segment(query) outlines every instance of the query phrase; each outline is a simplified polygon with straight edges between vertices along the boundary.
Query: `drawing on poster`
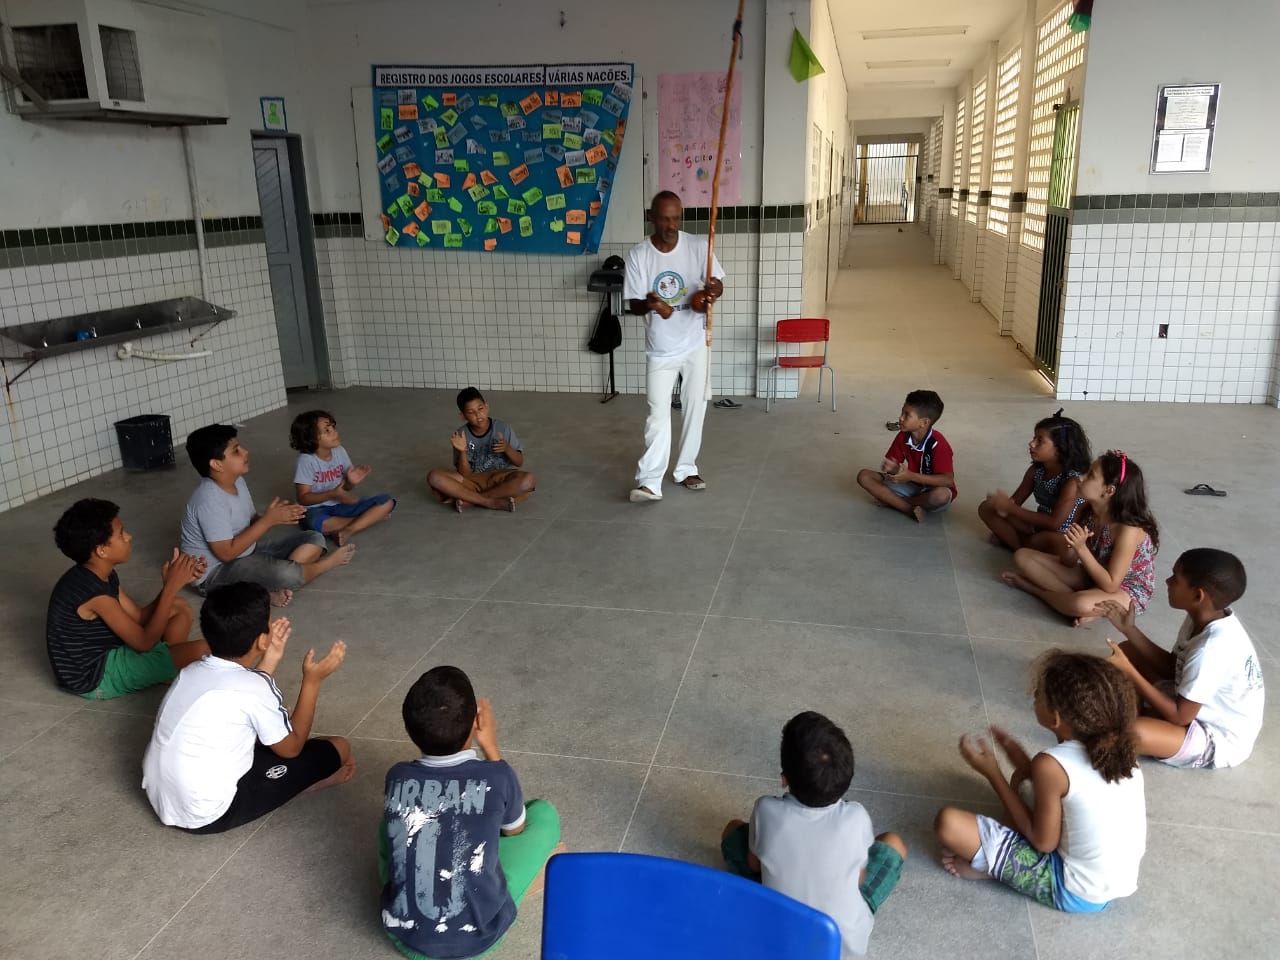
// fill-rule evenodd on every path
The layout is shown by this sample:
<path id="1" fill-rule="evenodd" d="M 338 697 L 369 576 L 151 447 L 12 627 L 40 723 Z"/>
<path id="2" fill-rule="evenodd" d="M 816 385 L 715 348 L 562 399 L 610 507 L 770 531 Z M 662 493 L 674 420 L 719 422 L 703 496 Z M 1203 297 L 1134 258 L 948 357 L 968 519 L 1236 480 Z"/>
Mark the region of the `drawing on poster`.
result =
<path id="1" fill-rule="evenodd" d="M 658 120 L 660 161 L 659 188 L 676 192 L 685 206 L 709 206 L 725 97 L 725 74 L 715 72 L 659 74 Z M 718 201 L 721 206 L 737 205 L 740 199 L 741 136 L 741 84 L 735 84 L 732 93 L 726 134 Z"/>
<path id="2" fill-rule="evenodd" d="M 373 66 L 373 115 L 381 185 L 382 231 L 389 245 L 497 252 L 582 254 L 597 252 L 626 132 L 634 79 L 632 64 L 560 64 L 556 65 L 462 67 Z M 576 230 L 565 232 L 566 209 Z"/>

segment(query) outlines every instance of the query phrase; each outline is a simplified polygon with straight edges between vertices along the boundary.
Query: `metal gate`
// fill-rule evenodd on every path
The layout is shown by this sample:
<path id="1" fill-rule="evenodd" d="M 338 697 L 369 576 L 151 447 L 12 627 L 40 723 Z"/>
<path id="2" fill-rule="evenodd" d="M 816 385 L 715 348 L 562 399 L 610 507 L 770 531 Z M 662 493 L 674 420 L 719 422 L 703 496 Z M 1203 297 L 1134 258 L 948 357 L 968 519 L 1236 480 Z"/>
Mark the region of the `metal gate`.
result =
<path id="1" fill-rule="evenodd" d="M 911 222 L 915 219 L 916 187 L 919 144 L 904 143 L 858 144 L 855 166 L 855 223 L 898 223 Z"/>
<path id="2" fill-rule="evenodd" d="M 1050 173 L 1036 336 L 1035 357 L 1038 366 L 1055 382 L 1058 362 L 1062 304 L 1071 201 L 1074 194 L 1075 157 L 1080 105 L 1074 103 L 1057 107 L 1051 167 Z"/>

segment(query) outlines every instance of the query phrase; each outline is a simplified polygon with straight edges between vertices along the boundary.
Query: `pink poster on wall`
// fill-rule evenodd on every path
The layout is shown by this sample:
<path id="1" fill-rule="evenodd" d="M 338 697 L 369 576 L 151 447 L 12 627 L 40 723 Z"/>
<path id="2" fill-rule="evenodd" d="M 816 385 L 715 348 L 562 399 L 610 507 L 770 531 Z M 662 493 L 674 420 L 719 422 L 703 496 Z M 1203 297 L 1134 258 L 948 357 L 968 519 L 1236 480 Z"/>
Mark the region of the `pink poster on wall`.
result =
<path id="1" fill-rule="evenodd" d="M 658 115 L 660 166 L 658 184 L 660 190 L 670 190 L 679 195 L 685 207 L 710 207 L 717 146 L 725 97 L 725 74 L 721 72 L 660 74 L 658 78 Z M 741 134 L 741 78 L 737 78 L 732 94 L 718 198 L 719 206 L 737 205 L 740 200 Z"/>

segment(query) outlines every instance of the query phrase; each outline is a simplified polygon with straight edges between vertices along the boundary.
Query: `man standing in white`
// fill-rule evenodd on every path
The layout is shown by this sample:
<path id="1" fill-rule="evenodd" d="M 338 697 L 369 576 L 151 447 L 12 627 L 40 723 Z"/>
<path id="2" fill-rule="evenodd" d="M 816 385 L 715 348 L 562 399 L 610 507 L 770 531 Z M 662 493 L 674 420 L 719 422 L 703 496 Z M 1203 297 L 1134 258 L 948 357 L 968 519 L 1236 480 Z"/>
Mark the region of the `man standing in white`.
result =
<path id="1" fill-rule="evenodd" d="M 708 244 L 706 239 L 681 231 L 682 205 L 678 196 L 666 190 L 655 195 L 647 217 L 654 230 L 649 238 L 634 246 L 627 254 L 624 290 L 632 314 L 645 317 L 646 335 L 648 413 L 644 430 L 645 451 L 638 464 L 634 489 L 630 493 L 631 502 L 650 502 L 662 499 L 661 484 L 671 456 L 671 396 L 677 375 L 682 377 L 681 398 L 682 428 L 674 481 L 690 490 L 703 490 L 707 486 L 696 468 L 705 414 L 708 365 L 705 319 L 706 307 L 722 295 L 724 270 L 712 256 L 712 279 L 702 291 L 701 282 L 707 275 Z"/>

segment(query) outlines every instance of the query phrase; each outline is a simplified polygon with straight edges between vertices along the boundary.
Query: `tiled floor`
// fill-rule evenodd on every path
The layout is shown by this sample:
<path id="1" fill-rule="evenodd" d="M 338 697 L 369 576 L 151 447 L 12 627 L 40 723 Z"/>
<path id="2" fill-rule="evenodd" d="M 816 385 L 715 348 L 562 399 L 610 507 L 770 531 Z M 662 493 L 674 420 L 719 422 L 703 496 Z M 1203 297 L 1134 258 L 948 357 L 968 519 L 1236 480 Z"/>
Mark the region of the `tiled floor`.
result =
<path id="1" fill-rule="evenodd" d="M 402 497 L 392 522 L 363 536 L 356 560 L 304 589 L 289 612 L 295 633 L 279 677 L 291 699 L 305 648 L 345 638 L 348 660 L 322 691 L 316 731 L 351 736 L 360 768 L 352 785 L 303 797 L 264 821 L 220 837 L 192 838 L 158 826 L 139 788 L 140 759 L 162 691 L 91 705 L 52 687 L 41 640 L 47 590 L 67 562 L 56 553 L 49 530 L 63 507 L 86 494 L 117 500 L 136 541 L 122 581 L 135 597 L 154 591 L 193 472 L 107 476 L 0 515 L 0 759 L 0 956 L 7 958 L 393 958 L 378 925 L 374 835 L 384 768 L 413 753 L 398 720 L 403 690 L 429 664 L 461 664 L 495 704 L 503 747 L 527 788 L 559 806 L 571 848 L 654 852 L 715 865 L 719 828 L 764 792 L 776 792 L 780 724 L 804 707 L 825 711 L 848 729 L 859 759 L 852 795 L 870 809 L 877 829 L 897 829 L 913 850 L 900 888 L 878 915 L 871 955 L 882 958 L 1274 957 L 1279 937 L 1273 868 L 1280 855 L 1280 730 L 1273 705 L 1256 753 L 1243 768 L 1203 774 L 1146 767 L 1150 839 L 1138 893 L 1094 918 L 1060 916 L 994 886 L 953 880 L 938 867 L 929 823 L 941 803 L 991 800 L 954 750 L 958 736 L 996 720 L 1043 747 L 1024 689 L 1027 664 L 1050 643 L 1103 652 L 1103 628 L 1074 631 L 994 578 L 1006 557 L 986 543 L 974 510 L 983 490 L 1017 481 L 1031 424 L 1059 406 L 1027 365 L 910 231 L 861 229 L 833 299 L 841 407 L 835 416 L 808 395 L 766 413 L 753 399 L 741 410 L 710 410 L 701 467 L 711 486 L 704 494 L 671 489 L 661 505 L 626 503 L 644 415 L 638 396 L 601 406 L 592 395 L 492 395 L 493 409 L 516 425 L 541 488 L 516 515 L 446 512 L 424 494 L 424 471 L 447 456 L 453 399 L 442 391 L 362 390 L 302 398 L 245 426 L 256 499 L 289 493 L 288 421 L 296 411 L 318 404 L 335 411 L 350 451 L 376 468 L 368 484 Z M 1261 407 L 1069 404 L 1099 448 L 1119 444 L 1145 467 L 1164 534 L 1161 571 L 1188 545 L 1230 546 L 1244 558 L 1254 586 L 1237 608 L 1252 628 L 1266 670 L 1280 677 L 1280 643 L 1267 628 L 1280 614 L 1271 586 L 1280 574 L 1277 411 Z M 960 503 L 921 527 L 869 504 L 852 480 L 858 466 L 878 463 L 904 392 L 920 385 L 938 389 L 949 406 L 940 426 L 958 451 Z M 534 897 L 495 960 L 536 957 L 542 902 Z M 1179 621 L 1157 599 L 1144 626 L 1168 643 Z M 1202 480 L 1231 489 L 1226 500 L 1183 497 L 1180 490 Z"/>

